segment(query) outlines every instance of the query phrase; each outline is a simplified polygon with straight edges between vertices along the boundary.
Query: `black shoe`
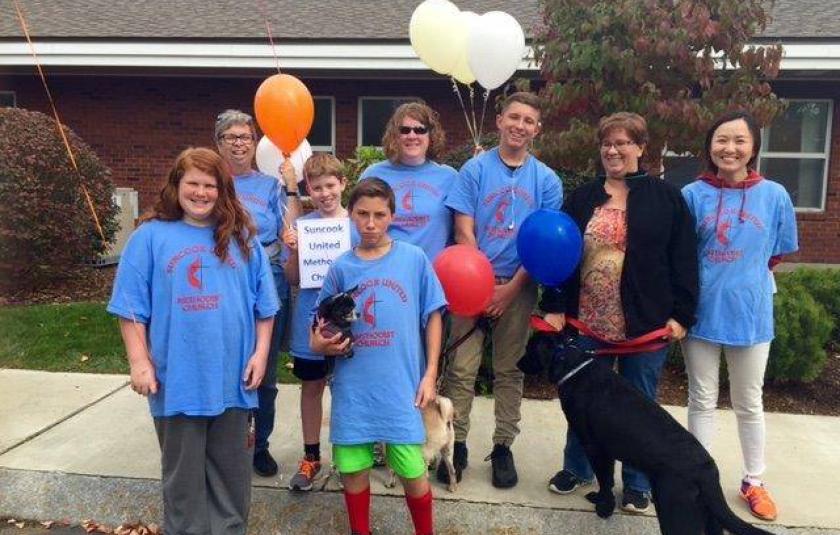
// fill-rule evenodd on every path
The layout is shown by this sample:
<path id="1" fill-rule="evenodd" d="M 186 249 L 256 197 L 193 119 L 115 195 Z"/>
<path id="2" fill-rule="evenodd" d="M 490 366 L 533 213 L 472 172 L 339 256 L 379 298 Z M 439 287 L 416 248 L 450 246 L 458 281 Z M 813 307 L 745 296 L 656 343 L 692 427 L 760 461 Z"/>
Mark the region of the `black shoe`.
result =
<path id="1" fill-rule="evenodd" d="M 453 458 L 453 466 L 455 470 L 456 480 L 459 484 L 461 482 L 463 470 L 468 466 L 468 450 L 465 442 L 454 441 Z M 437 481 L 449 485 L 449 475 L 444 462 L 439 462 L 436 474 Z"/>
<path id="2" fill-rule="evenodd" d="M 646 493 L 631 489 L 625 489 L 623 494 L 622 505 L 621 507 L 624 511 L 632 513 L 643 513 L 648 511 L 650 507 L 650 499 Z"/>
<path id="3" fill-rule="evenodd" d="M 253 463 L 254 471 L 259 475 L 263 477 L 270 477 L 275 476 L 278 472 L 278 465 L 267 449 L 254 453 Z"/>
<path id="4" fill-rule="evenodd" d="M 579 478 L 569 471 L 564 469 L 556 473 L 554 477 L 550 479 L 548 487 L 550 491 L 560 494 L 569 494 L 580 487 L 586 486 L 591 484 L 592 480 L 584 480 Z"/>
<path id="5" fill-rule="evenodd" d="M 492 465 L 492 483 L 494 487 L 501 488 L 510 488 L 515 486 L 518 482 L 518 477 L 512 453 L 509 447 L 501 444 L 495 444 L 491 453 L 488 457 Z"/>

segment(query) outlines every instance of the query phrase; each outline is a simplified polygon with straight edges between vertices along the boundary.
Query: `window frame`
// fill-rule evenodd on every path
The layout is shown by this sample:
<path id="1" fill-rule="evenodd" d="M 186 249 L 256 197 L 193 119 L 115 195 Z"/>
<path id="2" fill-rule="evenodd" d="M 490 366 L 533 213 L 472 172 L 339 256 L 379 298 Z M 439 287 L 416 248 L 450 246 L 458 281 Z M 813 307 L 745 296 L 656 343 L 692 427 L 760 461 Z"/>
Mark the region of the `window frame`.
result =
<path id="1" fill-rule="evenodd" d="M 405 102 L 421 101 L 420 97 L 411 95 L 393 95 L 389 96 L 359 96 L 357 100 L 357 140 L 356 147 L 363 146 L 363 111 L 363 101 L 368 100 L 401 100 Z M 376 145 L 374 146 L 381 149 L 381 145 Z"/>
<path id="2" fill-rule="evenodd" d="M 828 180 L 830 164 L 834 105 L 833 99 L 827 98 L 786 98 L 782 100 L 787 103 L 799 102 L 816 103 L 828 103 L 824 152 L 782 152 L 760 151 L 758 161 L 758 170 L 762 173 L 764 160 L 771 160 L 775 158 L 802 159 L 822 159 L 826 162 L 823 168 L 821 203 L 819 207 L 799 207 L 794 205 L 795 212 L 801 213 L 822 213 L 826 211 Z M 762 127 L 762 140 L 766 134 L 766 129 Z"/>
<path id="3" fill-rule="evenodd" d="M 317 95 L 313 97 L 313 101 L 322 100 L 329 100 L 331 104 L 330 124 L 331 140 L 331 146 L 321 145 L 311 145 L 312 152 L 327 152 L 333 154 L 336 152 L 336 100 L 335 96 L 321 96 Z"/>

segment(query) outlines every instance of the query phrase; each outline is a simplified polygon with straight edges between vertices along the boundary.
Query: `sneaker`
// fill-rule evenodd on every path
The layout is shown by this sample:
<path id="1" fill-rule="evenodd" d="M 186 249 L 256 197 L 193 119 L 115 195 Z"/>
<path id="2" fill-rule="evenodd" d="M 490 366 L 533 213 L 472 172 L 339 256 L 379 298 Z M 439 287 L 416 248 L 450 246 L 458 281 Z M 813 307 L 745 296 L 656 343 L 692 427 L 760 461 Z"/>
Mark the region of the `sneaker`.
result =
<path id="1" fill-rule="evenodd" d="M 453 458 L 453 464 L 456 476 L 456 481 L 460 484 L 462 477 L 462 472 L 468 465 L 468 450 L 465 442 L 454 441 Z M 444 462 L 439 462 L 436 474 L 437 481 L 449 485 L 449 475 Z"/>
<path id="2" fill-rule="evenodd" d="M 592 484 L 592 480 L 584 480 L 579 478 L 569 471 L 564 469 L 558 472 L 550 479 L 548 487 L 550 491 L 562 495 L 569 494 L 575 491 L 577 488 L 587 486 Z"/>
<path id="3" fill-rule="evenodd" d="M 492 483 L 494 487 L 501 488 L 510 488 L 515 486 L 518 482 L 518 477 L 514 462 L 513 456 L 509 446 L 499 444 L 495 444 L 491 453 L 488 457 L 492 465 Z"/>
<path id="4" fill-rule="evenodd" d="M 254 471 L 259 475 L 263 477 L 270 477 L 275 476 L 278 472 L 278 465 L 267 449 L 254 453 L 253 463 Z"/>
<path id="5" fill-rule="evenodd" d="M 776 519 L 777 515 L 777 508 L 769 493 L 763 485 L 753 485 L 743 481 L 740 490 L 740 495 L 748 504 L 751 513 L 757 518 L 768 521 L 772 521 Z"/>
<path id="6" fill-rule="evenodd" d="M 310 491 L 316 478 L 320 473 L 322 464 L 318 461 L 310 461 L 305 458 L 300 461 L 297 473 L 293 475 L 289 483 L 289 489 L 293 491 Z"/>
<path id="7" fill-rule="evenodd" d="M 630 513 L 643 513 L 649 510 L 651 502 L 647 493 L 631 489 L 625 489 L 623 495 L 622 504 L 621 509 Z"/>

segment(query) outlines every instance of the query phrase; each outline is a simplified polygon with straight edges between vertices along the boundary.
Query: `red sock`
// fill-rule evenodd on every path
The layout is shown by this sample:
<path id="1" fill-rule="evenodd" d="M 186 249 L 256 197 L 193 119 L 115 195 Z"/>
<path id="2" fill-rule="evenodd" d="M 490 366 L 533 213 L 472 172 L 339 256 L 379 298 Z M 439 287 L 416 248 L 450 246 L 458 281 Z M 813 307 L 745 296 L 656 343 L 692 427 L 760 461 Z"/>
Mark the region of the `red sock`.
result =
<path id="1" fill-rule="evenodd" d="M 431 489 L 425 495 L 418 497 L 413 497 L 406 495 L 406 500 L 414 525 L 416 535 L 433 535 L 433 499 Z"/>
<path id="2" fill-rule="evenodd" d="M 358 493 L 354 494 L 345 491 L 344 495 L 351 531 L 360 535 L 370 535 L 370 521 L 369 517 L 370 505 L 370 487 Z"/>

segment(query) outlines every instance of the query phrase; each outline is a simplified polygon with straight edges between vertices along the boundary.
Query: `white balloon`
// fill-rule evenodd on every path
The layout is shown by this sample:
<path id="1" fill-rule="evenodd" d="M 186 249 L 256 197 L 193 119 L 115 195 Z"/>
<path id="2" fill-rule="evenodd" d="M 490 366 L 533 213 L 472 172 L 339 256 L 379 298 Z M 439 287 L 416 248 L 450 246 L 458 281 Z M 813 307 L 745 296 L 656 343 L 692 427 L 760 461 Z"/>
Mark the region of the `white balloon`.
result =
<path id="1" fill-rule="evenodd" d="M 460 10 L 450 0 L 424 0 L 413 12 L 409 25 L 409 35 L 411 44 L 418 57 L 429 67 L 439 73 L 449 75 L 456 62 L 456 58 L 451 48 L 451 36 L 457 31 Z"/>
<path id="2" fill-rule="evenodd" d="M 264 135 L 257 146 L 255 157 L 258 169 L 263 173 L 280 179 L 280 166 L 284 163 L 285 159 L 280 150 Z M 303 181 L 303 166 L 308 159 L 313 153 L 310 144 L 305 138 L 301 143 L 290 155 L 291 162 L 295 169 L 296 176 L 299 183 Z"/>
<path id="3" fill-rule="evenodd" d="M 469 85 L 475 81 L 475 77 L 470 68 L 469 63 L 469 39 L 474 27 L 479 24 L 480 18 L 478 14 L 470 11 L 461 11 L 459 14 L 457 31 L 453 33 L 452 53 L 455 57 L 455 62 L 450 74 L 457 80 L 465 85 Z"/>
<path id="4" fill-rule="evenodd" d="M 518 67 L 526 51 L 524 33 L 519 23 L 509 14 L 499 11 L 492 11 L 482 15 L 473 26 L 469 37 L 468 50 L 469 66 L 476 79 L 484 88 L 491 90 L 498 87 L 511 77 Z"/>

